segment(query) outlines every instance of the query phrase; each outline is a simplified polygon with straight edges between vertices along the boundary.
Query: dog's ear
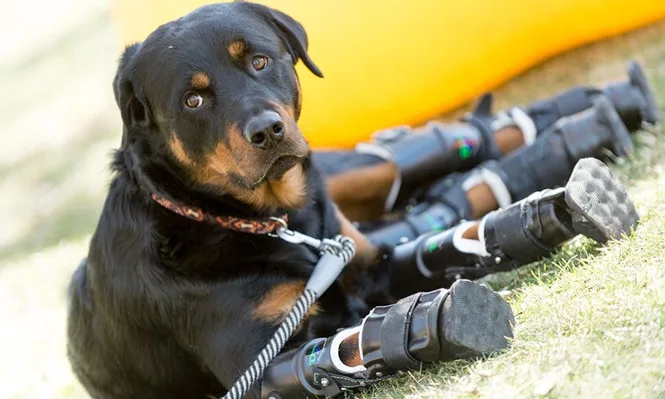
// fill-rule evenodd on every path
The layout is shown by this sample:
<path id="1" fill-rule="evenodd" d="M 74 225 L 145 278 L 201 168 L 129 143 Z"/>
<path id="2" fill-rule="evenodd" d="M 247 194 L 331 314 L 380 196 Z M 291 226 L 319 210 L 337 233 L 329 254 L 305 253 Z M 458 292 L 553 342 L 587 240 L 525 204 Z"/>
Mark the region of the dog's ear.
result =
<path id="1" fill-rule="evenodd" d="M 319 77 L 323 78 L 323 74 L 310 57 L 307 51 L 308 47 L 308 40 L 306 32 L 303 26 L 290 16 L 282 12 L 265 6 L 252 3 L 244 3 L 254 8 L 276 26 L 278 33 L 287 46 L 293 58 L 294 64 L 300 59 L 312 73 Z"/>
<path id="2" fill-rule="evenodd" d="M 291 17 L 286 14 L 274 9 L 269 9 L 273 20 L 288 44 L 291 53 L 294 58 L 294 64 L 299 57 L 310 71 L 317 76 L 323 78 L 323 74 L 310 57 L 307 51 L 308 47 L 308 41 L 306 32 L 303 26 Z"/>
<path id="3" fill-rule="evenodd" d="M 139 87 L 136 85 L 132 68 L 132 61 L 141 46 L 137 43 L 126 48 L 120 60 L 116 75 L 113 81 L 113 88 L 116 102 L 120 110 L 123 123 L 123 132 L 122 145 L 124 146 L 127 142 L 129 132 L 137 128 L 143 128 L 148 127 L 151 123 L 150 114 L 147 105 L 141 96 Z"/>

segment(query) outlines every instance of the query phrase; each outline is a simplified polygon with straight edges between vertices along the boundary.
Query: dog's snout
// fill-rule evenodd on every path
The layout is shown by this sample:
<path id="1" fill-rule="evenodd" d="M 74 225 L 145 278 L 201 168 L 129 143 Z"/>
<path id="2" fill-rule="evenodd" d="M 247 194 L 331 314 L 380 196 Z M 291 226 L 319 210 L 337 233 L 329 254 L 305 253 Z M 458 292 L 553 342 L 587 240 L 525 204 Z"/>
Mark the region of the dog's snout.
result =
<path id="1" fill-rule="evenodd" d="M 260 114 L 251 118 L 246 125 L 243 134 L 247 141 L 256 147 L 264 149 L 270 148 L 274 144 L 283 140 L 285 132 L 284 122 L 279 114 L 273 111 L 265 111 Z"/>

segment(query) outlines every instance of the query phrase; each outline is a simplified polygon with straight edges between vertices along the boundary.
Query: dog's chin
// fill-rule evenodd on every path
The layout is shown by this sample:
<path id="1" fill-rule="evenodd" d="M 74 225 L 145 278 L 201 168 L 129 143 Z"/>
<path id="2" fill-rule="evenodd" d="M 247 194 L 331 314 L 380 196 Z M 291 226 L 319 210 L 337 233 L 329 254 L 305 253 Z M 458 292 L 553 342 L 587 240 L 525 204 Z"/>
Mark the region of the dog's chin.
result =
<path id="1" fill-rule="evenodd" d="M 301 158 L 293 157 L 284 157 L 284 159 L 279 159 L 274 163 L 266 174 L 266 177 L 252 190 L 250 195 L 245 197 L 245 201 L 256 209 L 260 210 L 271 211 L 279 209 L 297 209 L 303 207 L 306 203 L 307 197 L 306 172 Z"/>
<path id="2" fill-rule="evenodd" d="M 252 190 L 259 187 L 266 183 L 275 182 L 282 180 L 286 174 L 297 166 L 302 164 L 304 160 L 304 157 L 293 155 L 286 155 L 276 158 L 265 170 L 261 177 L 256 179 L 250 186 Z"/>
<path id="3" fill-rule="evenodd" d="M 275 160 L 269 168 L 262 180 L 265 182 L 276 181 L 282 179 L 287 172 L 302 162 L 301 158 L 294 156 L 283 156 Z"/>

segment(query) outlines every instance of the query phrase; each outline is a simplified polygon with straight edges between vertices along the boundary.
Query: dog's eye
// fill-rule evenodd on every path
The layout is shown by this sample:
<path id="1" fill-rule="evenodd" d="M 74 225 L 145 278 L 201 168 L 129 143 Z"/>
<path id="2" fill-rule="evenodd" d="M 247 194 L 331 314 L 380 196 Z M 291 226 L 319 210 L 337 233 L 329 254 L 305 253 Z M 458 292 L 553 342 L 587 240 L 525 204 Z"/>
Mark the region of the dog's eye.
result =
<path id="1" fill-rule="evenodd" d="M 264 69 L 267 66 L 268 62 L 268 58 L 264 56 L 254 56 L 252 59 L 252 67 L 257 71 Z"/>
<path id="2" fill-rule="evenodd" d="M 198 94 L 195 93 L 191 93 L 186 96 L 185 101 L 185 105 L 190 108 L 196 108 L 200 107 L 203 103 L 203 98 Z"/>

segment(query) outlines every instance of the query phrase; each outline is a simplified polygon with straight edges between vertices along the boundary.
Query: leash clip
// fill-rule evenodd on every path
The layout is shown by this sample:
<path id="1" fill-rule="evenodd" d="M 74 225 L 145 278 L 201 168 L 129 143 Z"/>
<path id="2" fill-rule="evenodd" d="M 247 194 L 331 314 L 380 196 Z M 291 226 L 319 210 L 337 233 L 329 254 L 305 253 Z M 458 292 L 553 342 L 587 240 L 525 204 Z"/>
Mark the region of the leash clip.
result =
<path id="1" fill-rule="evenodd" d="M 327 239 L 320 240 L 305 234 L 289 229 L 286 227 L 279 227 L 276 232 L 276 236 L 287 242 L 295 244 L 303 244 L 311 247 L 320 252 L 324 251 L 328 246 L 328 248 L 332 247 L 336 252 L 342 250 L 343 247 L 341 243 L 335 240 Z"/>
<path id="2" fill-rule="evenodd" d="M 271 219 L 276 221 L 282 226 L 277 228 L 275 233 L 267 234 L 270 236 L 279 238 L 287 242 L 295 244 L 304 244 L 313 248 L 322 253 L 326 248 L 333 249 L 334 253 L 339 253 L 344 247 L 339 241 L 325 238 L 320 240 L 305 234 L 289 229 L 287 223 L 284 219 L 276 217 L 271 217 Z"/>

